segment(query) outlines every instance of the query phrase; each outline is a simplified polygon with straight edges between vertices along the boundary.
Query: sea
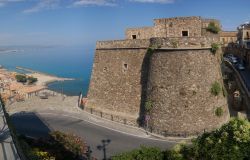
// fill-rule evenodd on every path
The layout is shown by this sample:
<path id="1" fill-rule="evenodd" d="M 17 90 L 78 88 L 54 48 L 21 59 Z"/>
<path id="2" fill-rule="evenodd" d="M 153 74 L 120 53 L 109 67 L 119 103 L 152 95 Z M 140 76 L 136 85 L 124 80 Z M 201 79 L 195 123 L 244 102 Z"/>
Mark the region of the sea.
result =
<path id="1" fill-rule="evenodd" d="M 24 72 L 16 69 L 17 66 L 30 69 L 41 72 L 54 75 L 60 77 L 68 78 L 72 78 L 75 80 L 70 80 L 58 82 L 53 82 L 48 85 L 48 89 L 65 94 L 69 96 L 76 96 L 82 93 L 84 97 L 87 95 L 91 74 L 94 55 L 94 49 L 86 49 L 85 47 L 73 46 L 75 47 L 69 46 L 53 46 L 41 47 L 37 46 L 33 47 L 28 47 L 6 47 L 0 51 L 0 65 L 7 69 L 13 71 Z M 1 51 L 6 49 L 9 51 Z"/>

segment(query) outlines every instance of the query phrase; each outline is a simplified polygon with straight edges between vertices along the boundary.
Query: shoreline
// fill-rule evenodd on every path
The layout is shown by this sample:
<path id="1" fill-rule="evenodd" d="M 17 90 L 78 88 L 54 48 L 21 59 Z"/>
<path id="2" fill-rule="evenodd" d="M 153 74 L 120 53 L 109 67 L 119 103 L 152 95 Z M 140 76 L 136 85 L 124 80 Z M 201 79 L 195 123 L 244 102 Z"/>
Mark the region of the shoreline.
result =
<path id="1" fill-rule="evenodd" d="M 39 85 L 46 86 L 47 88 L 48 84 L 55 82 L 66 81 L 76 80 L 73 78 L 69 78 L 59 77 L 55 75 L 50 74 L 42 72 L 27 68 L 18 66 L 17 65 L 16 69 L 22 71 L 30 72 L 31 73 L 26 73 L 26 75 L 34 77 L 38 79 L 38 82 L 37 80 L 36 85 Z"/>
<path id="2" fill-rule="evenodd" d="M 28 69 L 29 73 L 23 73 L 20 71 L 26 70 L 27 72 L 27 68 L 22 68 L 18 67 L 19 70 L 14 71 L 4 67 L 5 66 L 1 66 L 0 71 L 0 76 L 2 85 L 3 83 L 4 89 L 0 90 L 0 93 L 5 95 L 6 99 L 11 98 L 11 97 L 17 99 L 24 99 L 28 97 L 36 94 L 42 90 L 49 90 L 54 92 L 58 94 L 61 94 L 67 96 L 75 96 L 78 94 L 73 94 L 63 93 L 57 90 L 55 90 L 49 87 L 49 84 L 54 83 L 62 83 L 65 81 L 72 81 L 76 79 L 72 78 L 64 78 L 34 70 L 30 69 Z M 37 82 L 33 83 L 35 84 L 30 84 L 17 82 L 15 76 L 19 74 L 23 74 L 27 76 L 25 77 L 31 76 L 35 78 L 37 78 Z"/>

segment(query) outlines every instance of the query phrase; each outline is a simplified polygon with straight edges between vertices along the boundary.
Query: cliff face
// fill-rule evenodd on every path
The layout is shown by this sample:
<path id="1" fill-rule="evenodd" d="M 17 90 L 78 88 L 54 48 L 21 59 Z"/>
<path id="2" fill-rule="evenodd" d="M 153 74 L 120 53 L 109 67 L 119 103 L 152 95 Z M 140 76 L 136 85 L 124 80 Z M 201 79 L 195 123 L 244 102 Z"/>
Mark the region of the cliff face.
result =
<path id="1" fill-rule="evenodd" d="M 158 133 L 165 132 L 164 134 L 174 135 L 185 134 L 194 134 L 205 130 L 203 129 L 210 130 L 220 126 L 220 125 L 228 120 L 229 114 L 227 107 L 227 102 L 221 91 L 218 96 L 212 95 L 211 90 L 212 84 L 216 81 L 220 83 L 223 86 L 219 62 L 217 61 L 216 57 L 211 53 L 209 49 L 191 49 L 187 50 L 159 50 L 154 53 L 151 58 L 151 63 L 149 72 L 148 91 L 148 100 L 152 101 L 152 109 L 150 113 L 151 117 L 150 122 L 150 126 L 152 126 L 153 131 Z M 223 107 L 223 115 L 220 117 L 216 116 L 215 111 L 219 107 Z"/>

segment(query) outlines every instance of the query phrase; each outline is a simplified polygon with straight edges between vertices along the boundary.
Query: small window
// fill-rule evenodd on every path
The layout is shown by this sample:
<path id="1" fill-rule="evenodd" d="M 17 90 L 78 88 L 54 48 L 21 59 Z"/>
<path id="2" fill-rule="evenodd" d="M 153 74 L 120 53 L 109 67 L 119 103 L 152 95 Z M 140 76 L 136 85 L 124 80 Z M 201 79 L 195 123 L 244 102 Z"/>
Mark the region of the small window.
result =
<path id="1" fill-rule="evenodd" d="M 123 72 L 126 72 L 128 69 L 128 64 L 124 63 L 123 66 Z"/>
<path id="2" fill-rule="evenodd" d="M 182 31 L 182 35 L 183 37 L 187 37 L 188 35 L 188 31 Z"/>
<path id="3" fill-rule="evenodd" d="M 107 71 L 107 67 L 104 67 L 103 70 L 105 73 Z"/>
<path id="4" fill-rule="evenodd" d="M 124 64 L 124 69 L 128 69 L 128 64 Z"/>
<path id="5" fill-rule="evenodd" d="M 136 35 L 132 35 L 132 39 L 136 39 Z"/>

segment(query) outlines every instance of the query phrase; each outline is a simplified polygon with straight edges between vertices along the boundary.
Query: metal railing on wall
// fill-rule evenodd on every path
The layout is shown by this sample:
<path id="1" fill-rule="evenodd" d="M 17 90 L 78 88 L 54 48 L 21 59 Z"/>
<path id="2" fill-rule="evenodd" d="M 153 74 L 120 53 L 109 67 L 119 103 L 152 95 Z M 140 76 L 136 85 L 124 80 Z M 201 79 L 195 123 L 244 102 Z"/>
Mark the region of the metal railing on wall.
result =
<path id="1" fill-rule="evenodd" d="M 11 124 L 10 126 L 11 121 L 10 123 L 9 114 L 6 112 L 5 107 L 5 106 L 2 100 L 1 95 L 0 98 L 0 109 L 2 117 L 3 122 L 5 127 L 2 127 L 6 129 L 4 130 L 10 133 L 8 133 L 11 139 L 10 145 L 12 150 L 12 154 L 14 155 L 15 159 L 16 160 L 25 160 L 27 159 L 24 155 L 22 151 L 21 146 L 19 145 L 17 137 L 13 130 L 13 128 Z M 8 153 L 3 153 L 7 156 Z M 4 149 L 3 152 L 5 151 L 6 152 Z M 1 132 L 3 132 L 2 130 Z M 7 158 L 6 160 L 8 160 Z"/>

